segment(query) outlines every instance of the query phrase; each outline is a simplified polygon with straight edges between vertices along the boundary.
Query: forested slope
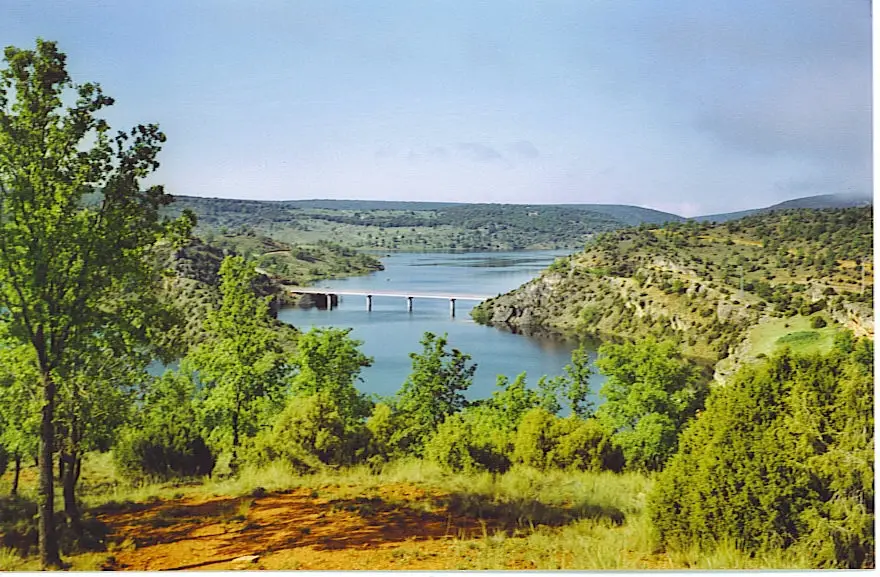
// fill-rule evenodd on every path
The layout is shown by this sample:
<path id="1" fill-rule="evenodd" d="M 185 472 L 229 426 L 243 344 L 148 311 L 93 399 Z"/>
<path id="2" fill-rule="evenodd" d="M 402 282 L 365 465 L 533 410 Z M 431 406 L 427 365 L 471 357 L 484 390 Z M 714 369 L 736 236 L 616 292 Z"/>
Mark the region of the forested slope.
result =
<path id="1" fill-rule="evenodd" d="M 733 354 L 739 357 L 766 355 L 778 341 L 808 348 L 827 348 L 837 327 L 847 327 L 859 335 L 873 335 L 872 209 L 868 207 L 841 209 L 783 211 L 757 215 L 721 224 L 690 222 L 659 227 L 644 226 L 607 233 L 592 241 L 584 251 L 556 261 L 543 275 L 511 292 L 482 304 L 473 311 L 476 321 L 516 330 L 547 329 L 563 333 L 588 334 L 625 338 L 652 335 L 675 338 L 689 355 L 713 364 Z"/>
<path id="2" fill-rule="evenodd" d="M 624 205 L 550 205 L 482 204 L 315 200 L 291 201 L 262 201 L 178 196 L 169 210 L 169 215 L 189 208 L 199 217 L 199 232 L 242 233 L 252 231 L 281 241 L 295 243 L 312 243 L 329 238 L 353 248 L 419 251 L 424 250 L 513 250 L 581 247 L 594 234 L 645 222 L 656 223 L 685 220 L 680 216 L 651 209 Z"/>
<path id="3" fill-rule="evenodd" d="M 162 268 L 167 272 L 163 288 L 165 294 L 186 316 L 181 319 L 178 333 L 166 335 L 170 343 L 177 339 L 176 346 L 182 348 L 202 340 L 202 328 L 208 312 L 220 305 L 219 270 L 224 257 L 228 255 L 242 255 L 260 271 L 251 288 L 260 297 L 274 296 L 272 312 L 277 312 L 278 304 L 292 302 L 284 289 L 285 285 L 300 285 L 322 279 L 367 273 L 382 269 L 382 265 L 377 259 L 328 242 L 321 242 L 311 246 L 294 246 L 264 236 L 250 235 L 221 235 L 209 234 L 206 240 L 193 238 L 185 246 L 175 249 L 167 245 L 158 247 L 156 255 Z M 293 329 L 282 322 L 275 327 L 283 333 Z"/>

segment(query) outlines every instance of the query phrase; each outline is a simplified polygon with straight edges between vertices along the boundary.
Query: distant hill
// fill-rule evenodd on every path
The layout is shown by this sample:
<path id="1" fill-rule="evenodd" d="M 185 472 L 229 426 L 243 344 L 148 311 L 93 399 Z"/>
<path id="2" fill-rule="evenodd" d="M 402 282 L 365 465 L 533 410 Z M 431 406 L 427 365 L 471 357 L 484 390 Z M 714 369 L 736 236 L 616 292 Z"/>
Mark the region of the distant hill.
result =
<path id="1" fill-rule="evenodd" d="M 863 206 L 869 206 L 873 204 L 873 198 L 869 196 L 862 196 L 838 194 L 827 194 L 793 199 L 766 207 L 728 213 L 717 214 L 695 217 L 691 219 L 702 222 L 726 222 L 755 214 L 783 210 L 804 208 L 811 209 L 844 208 Z"/>
<path id="2" fill-rule="evenodd" d="M 296 244 L 312 244 L 320 240 L 330 240 L 361 249 L 417 251 L 444 250 L 502 250 L 579 248 L 595 234 L 643 223 L 655 224 L 685 221 L 681 216 L 636 206 L 601 204 L 533 204 L 455 203 L 324 199 L 265 201 L 177 196 L 173 205 L 165 209 L 170 216 L 188 207 L 197 215 L 201 235 L 213 231 L 221 234 L 264 235 L 279 241 Z"/>
<path id="3" fill-rule="evenodd" d="M 567 204 L 555 206 L 567 208 L 574 208 L 604 214 L 624 223 L 629 226 L 635 226 L 643 223 L 658 224 L 669 222 L 684 222 L 686 218 L 675 214 L 652 209 L 629 205 L 601 204 Z"/>
<path id="4" fill-rule="evenodd" d="M 609 204 L 514 204 L 316 199 L 269 201 L 178 196 L 166 212 L 171 216 L 188 207 L 198 216 L 200 233 L 216 232 L 222 234 L 267 236 L 279 241 L 299 245 L 328 240 L 358 249 L 410 251 L 559 249 L 579 249 L 596 234 L 642 224 L 656 225 L 688 221 L 725 222 L 756 214 L 796 208 L 841 208 L 871 204 L 869 198 L 838 195 L 823 195 L 790 200 L 768 207 L 687 219 L 675 214 L 638 206 Z"/>

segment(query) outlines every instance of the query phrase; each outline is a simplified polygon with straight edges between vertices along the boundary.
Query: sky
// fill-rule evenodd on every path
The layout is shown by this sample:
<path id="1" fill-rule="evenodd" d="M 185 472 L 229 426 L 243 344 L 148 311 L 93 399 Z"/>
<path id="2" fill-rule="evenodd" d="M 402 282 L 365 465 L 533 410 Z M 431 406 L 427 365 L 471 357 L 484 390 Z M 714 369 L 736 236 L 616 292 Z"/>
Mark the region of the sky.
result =
<path id="1" fill-rule="evenodd" d="M 649 207 L 689 216 L 755 208 L 802 196 L 835 193 L 872 194 L 871 12 L 869 0 L 587 0 L 305 1 L 155 0 L 148 2 L 93 0 L 0 0 L 0 38 L 4 46 L 33 47 L 36 37 L 57 41 L 75 82 L 98 82 L 117 103 L 104 114 L 116 130 L 156 121 L 168 137 L 155 178 L 172 194 L 274 200 L 321 198 L 526 203 L 617 203 Z"/>

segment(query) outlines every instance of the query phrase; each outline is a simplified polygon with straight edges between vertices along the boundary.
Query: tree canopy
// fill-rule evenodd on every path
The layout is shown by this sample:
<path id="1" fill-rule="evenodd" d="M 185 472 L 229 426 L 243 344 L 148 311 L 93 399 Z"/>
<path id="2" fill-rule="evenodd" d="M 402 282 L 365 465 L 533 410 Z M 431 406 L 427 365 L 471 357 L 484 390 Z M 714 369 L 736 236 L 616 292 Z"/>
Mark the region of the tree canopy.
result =
<path id="1" fill-rule="evenodd" d="M 41 397 L 39 523 L 40 560 L 45 568 L 61 566 L 54 524 L 52 470 L 57 383 L 65 369 L 75 365 L 79 354 L 97 336 L 123 335 L 132 344 L 149 342 L 159 307 L 151 287 L 157 275 L 145 254 L 172 228 L 159 217 L 159 208 L 172 200 L 158 184 L 142 189 L 139 183 L 159 166 L 157 157 L 165 137 L 156 124 L 139 125 L 129 131 L 111 134 L 109 124 L 96 114 L 115 102 L 94 83 L 74 84 L 67 71 L 66 57 L 53 42 L 37 40 L 35 49 L 5 48 L 5 67 L 0 72 L 0 309 L 11 338 L 32 349 Z M 175 231 L 186 234 L 195 219 L 187 213 Z"/>

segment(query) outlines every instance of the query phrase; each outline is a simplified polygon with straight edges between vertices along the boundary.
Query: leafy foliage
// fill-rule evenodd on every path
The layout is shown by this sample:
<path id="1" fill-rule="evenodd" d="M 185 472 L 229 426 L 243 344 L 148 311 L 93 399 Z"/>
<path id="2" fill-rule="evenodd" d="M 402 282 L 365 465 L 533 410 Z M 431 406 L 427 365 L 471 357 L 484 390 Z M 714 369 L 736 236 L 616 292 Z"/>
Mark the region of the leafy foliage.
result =
<path id="1" fill-rule="evenodd" d="M 158 209 L 172 200 L 159 185 L 141 190 L 140 182 L 158 167 L 157 157 L 165 137 L 156 124 L 141 125 L 111 137 L 109 124 L 96 114 L 114 102 L 95 83 L 73 84 L 66 67 L 66 57 L 53 42 L 37 40 L 35 50 L 5 48 L 6 67 L 0 71 L 0 210 L 0 306 L 10 336 L 31 349 L 38 372 L 41 397 L 39 522 L 41 563 L 44 568 L 61 566 L 54 524 L 54 489 L 52 478 L 56 384 L 64 370 L 70 375 L 80 353 L 97 335 L 147 345 L 161 328 L 164 307 L 156 300 L 156 272 L 146 255 L 163 236 L 175 240 L 186 236 L 195 219 L 188 211 L 175 224 L 161 220 Z"/>
<path id="2" fill-rule="evenodd" d="M 276 419 L 271 429 L 259 434 L 255 439 L 250 454 L 250 461 L 259 466 L 278 459 L 301 473 L 314 472 L 326 466 L 350 465 L 365 460 L 370 434 L 363 423 L 355 424 L 346 423 L 333 396 L 326 392 L 320 392 L 312 395 L 291 397 L 283 410 Z"/>
<path id="3" fill-rule="evenodd" d="M 359 374 L 362 368 L 370 366 L 373 361 L 357 349 L 363 343 L 349 337 L 351 329 L 315 328 L 297 338 L 297 353 L 293 364 L 299 369 L 292 381 L 291 389 L 296 394 L 306 396 L 321 393 L 332 399 L 335 409 L 346 424 L 350 425 L 360 422 L 371 414 L 372 403 L 368 397 L 357 390 L 356 383 L 360 379 Z"/>
<path id="4" fill-rule="evenodd" d="M 450 415 L 442 422 L 433 436 L 428 440 L 425 451 L 426 458 L 435 462 L 450 470 L 470 472 L 480 470 L 502 472 L 510 468 L 514 434 L 524 414 L 540 402 L 538 393 L 526 387 L 526 376 L 523 372 L 512 383 L 503 375 L 498 376 L 497 387 L 490 398 L 470 405 L 461 412 Z"/>
<path id="5" fill-rule="evenodd" d="M 446 335 L 438 336 L 426 331 L 421 342 L 424 352 L 409 354 L 412 361 L 412 371 L 393 402 L 398 418 L 399 427 L 392 439 L 392 443 L 416 455 L 421 455 L 425 442 L 445 418 L 461 410 L 468 405 L 463 393 L 471 385 L 476 366 L 470 362 L 470 356 L 456 349 L 447 350 L 448 341 Z"/>
<path id="6" fill-rule="evenodd" d="M 623 451 L 628 468 L 657 471 L 676 450 L 678 435 L 686 422 L 702 405 L 705 394 L 705 384 L 701 383 L 699 369 L 681 357 L 679 349 L 671 342 L 660 343 L 649 339 L 640 343 L 606 344 L 600 348 L 597 366 L 608 378 L 600 393 L 607 401 L 600 407 L 597 416 L 613 434 L 614 441 Z"/>
<path id="7" fill-rule="evenodd" d="M 804 552 L 821 567 L 868 567 L 874 564 L 873 381 L 873 342 L 862 339 L 854 344 L 841 340 L 835 350 L 824 356 L 795 357 L 785 350 L 759 366 L 742 368 L 730 383 L 711 392 L 704 412 L 683 435 L 679 451 L 661 475 L 651 497 L 651 515 L 663 543 L 680 549 L 695 545 L 709 550 L 716 543 L 729 538 L 751 552 L 790 547 Z"/>
<path id="8" fill-rule="evenodd" d="M 123 475 L 133 480 L 149 478 L 165 479 L 211 474 L 215 464 L 215 458 L 202 436 L 199 429 L 193 404 L 195 385 L 190 376 L 184 373 L 168 372 L 152 384 L 137 418 L 133 423 L 123 428 L 114 447 L 114 459 L 118 469 Z"/>
<path id="9" fill-rule="evenodd" d="M 213 432 L 210 439 L 216 446 L 231 449 L 232 455 L 230 467 L 234 470 L 237 465 L 237 450 L 243 438 L 251 436 L 277 411 L 281 396 L 287 386 L 288 364 L 283 355 L 278 335 L 271 330 L 268 303 L 252 294 L 251 284 L 256 272 L 240 257 L 226 257 L 220 269 L 223 300 L 219 309 L 210 313 L 207 322 L 207 330 L 212 338 L 195 349 L 188 358 L 204 383 L 203 398 L 199 406 L 206 427 Z"/>
<path id="10" fill-rule="evenodd" d="M 525 414 L 516 432 L 512 457 L 512 461 L 541 469 L 551 469 L 604 470 L 621 471 L 623 464 L 623 458 L 620 451 L 613 443 L 610 435 L 595 418 L 581 419 L 574 415 L 565 418 L 561 418 L 537 406 Z"/>

